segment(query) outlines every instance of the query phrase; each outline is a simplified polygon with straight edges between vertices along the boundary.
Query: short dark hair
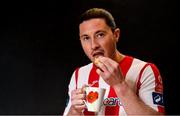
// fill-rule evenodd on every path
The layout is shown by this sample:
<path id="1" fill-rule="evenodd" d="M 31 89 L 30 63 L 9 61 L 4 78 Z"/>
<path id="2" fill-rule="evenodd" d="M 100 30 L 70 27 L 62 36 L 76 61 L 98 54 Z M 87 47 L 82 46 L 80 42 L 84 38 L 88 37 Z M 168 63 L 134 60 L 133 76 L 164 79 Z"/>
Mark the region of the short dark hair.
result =
<path id="1" fill-rule="evenodd" d="M 101 18 L 105 19 L 106 24 L 110 27 L 112 31 L 115 29 L 116 29 L 116 24 L 112 15 L 110 12 L 102 8 L 92 8 L 88 10 L 83 13 L 80 18 L 79 23 L 79 24 L 83 22 L 84 21 L 95 18 Z"/>

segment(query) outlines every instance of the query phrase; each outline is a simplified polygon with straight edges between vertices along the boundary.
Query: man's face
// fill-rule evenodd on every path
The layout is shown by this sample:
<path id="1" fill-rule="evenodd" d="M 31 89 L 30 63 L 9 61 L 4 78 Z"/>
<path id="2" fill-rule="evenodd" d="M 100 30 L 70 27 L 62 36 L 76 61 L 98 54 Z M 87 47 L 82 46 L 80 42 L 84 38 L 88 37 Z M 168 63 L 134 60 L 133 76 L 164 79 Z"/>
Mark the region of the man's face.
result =
<path id="1" fill-rule="evenodd" d="M 95 18 L 82 22 L 79 26 L 79 34 L 82 47 L 85 53 L 91 61 L 94 61 L 94 58 L 99 56 L 103 56 L 108 57 L 113 59 L 115 51 L 116 51 L 116 42 L 118 41 L 119 35 L 119 29 L 118 29 L 113 32 L 112 31 L 110 27 L 106 24 L 104 19 L 100 18 Z"/>

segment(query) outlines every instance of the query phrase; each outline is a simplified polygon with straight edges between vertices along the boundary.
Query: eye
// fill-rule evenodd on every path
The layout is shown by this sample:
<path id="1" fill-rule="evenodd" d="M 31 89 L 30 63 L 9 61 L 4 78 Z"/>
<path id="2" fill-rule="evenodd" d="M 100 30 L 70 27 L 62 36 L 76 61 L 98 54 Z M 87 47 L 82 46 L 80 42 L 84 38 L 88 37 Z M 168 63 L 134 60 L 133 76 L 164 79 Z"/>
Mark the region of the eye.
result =
<path id="1" fill-rule="evenodd" d="M 88 36 L 83 36 L 81 39 L 81 40 L 86 41 L 90 39 Z"/>
<path id="2" fill-rule="evenodd" d="M 97 38 L 102 38 L 106 35 L 102 32 L 98 33 L 96 35 Z"/>

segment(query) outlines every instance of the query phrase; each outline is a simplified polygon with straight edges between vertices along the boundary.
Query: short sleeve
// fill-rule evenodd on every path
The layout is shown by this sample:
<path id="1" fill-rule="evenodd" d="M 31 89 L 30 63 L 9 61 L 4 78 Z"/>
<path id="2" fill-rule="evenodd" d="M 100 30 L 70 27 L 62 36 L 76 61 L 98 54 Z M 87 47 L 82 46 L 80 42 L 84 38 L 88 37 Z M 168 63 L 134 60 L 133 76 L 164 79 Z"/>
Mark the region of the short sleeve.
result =
<path id="1" fill-rule="evenodd" d="M 154 109 L 159 112 L 164 113 L 164 108 L 163 91 L 163 84 L 161 76 L 159 71 L 157 67 L 153 64 L 148 64 L 147 67 L 145 67 L 141 75 L 140 76 L 140 85 L 138 93 L 140 98 L 141 98 L 144 103 L 148 105 Z"/>

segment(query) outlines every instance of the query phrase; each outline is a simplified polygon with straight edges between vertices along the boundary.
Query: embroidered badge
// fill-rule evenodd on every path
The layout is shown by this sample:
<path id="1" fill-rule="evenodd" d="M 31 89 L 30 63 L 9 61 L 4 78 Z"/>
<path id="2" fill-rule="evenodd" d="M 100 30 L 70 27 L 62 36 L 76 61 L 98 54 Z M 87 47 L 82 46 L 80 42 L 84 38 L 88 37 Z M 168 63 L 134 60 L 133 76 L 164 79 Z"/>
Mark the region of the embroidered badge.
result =
<path id="1" fill-rule="evenodd" d="M 163 94 L 161 93 L 153 92 L 152 95 L 154 105 L 155 104 L 164 106 L 163 99 Z"/>

